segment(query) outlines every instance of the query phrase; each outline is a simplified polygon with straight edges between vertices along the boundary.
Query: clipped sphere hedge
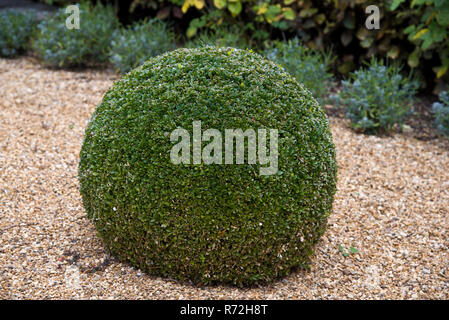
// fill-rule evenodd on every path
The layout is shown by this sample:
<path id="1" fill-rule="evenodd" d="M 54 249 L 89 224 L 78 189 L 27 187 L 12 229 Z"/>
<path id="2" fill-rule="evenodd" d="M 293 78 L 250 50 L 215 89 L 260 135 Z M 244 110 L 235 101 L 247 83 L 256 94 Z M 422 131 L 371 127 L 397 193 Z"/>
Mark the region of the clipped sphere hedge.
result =
<path id="1" fill-rule="evenodd" d="M 309 92 L 282 68 L 253 52 L 229 48 L 206 47 L 197 49 L 180 49 L 152 58 L 126 75 L 110 88 L 96 109 L 88 125 L 80 155 L 79 173 L 80 191 L 87 215 L 94 223 L 100 236 L 112 254 L 151 274 L 204 284 L 226 283 L 240 286 L 266 282 L 287 274 L 294 268 L 308 266 L 313 248 L 325 230 L 336 189 L 336 172 L 335 149 L 326 115 Z M 278 129 L 278 169 L 275 175 L 259 175 L 260 164 L 218 164 L 173 164 L 169 154 L 175 144 L 170 138 L 174 129 L 183 128 L 192 134 L 193 121 L 201 121 L 202 132 L 211 128 L 223 132 L 227 129 Z"/>

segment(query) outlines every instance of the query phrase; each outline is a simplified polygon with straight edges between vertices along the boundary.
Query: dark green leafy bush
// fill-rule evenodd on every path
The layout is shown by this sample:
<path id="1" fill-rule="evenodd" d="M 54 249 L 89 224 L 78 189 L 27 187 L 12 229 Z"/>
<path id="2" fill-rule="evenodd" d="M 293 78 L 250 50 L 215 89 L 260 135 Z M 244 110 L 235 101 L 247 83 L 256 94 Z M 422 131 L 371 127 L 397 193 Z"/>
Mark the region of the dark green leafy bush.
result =
<path id="1" fill-rule="evenodd" d="M 449 73 L 449 1 L 445 0 L 416 0 L 412 1 L 400 0 L 393 0 L 390 9 L 397 11 L 396 18 L 401 21 L 405 17 L 409 18 L 408 25 L 402 32 L 408 36 L 408 40 L 415 45 L 415 49 L 408 54 L 408 63 L 413 69 L 423 65 L 423 61 L 433 59 L 439 61 L 439 65 L 437 65 L 432 68 L 438 78 L 442 78 Z"/>
<path id="2" fill-rule="evenodd" d="M 156 19 L 133 24 L 129 29 L 119 29 L 114 32 L 111 44 L 111 54 L 110 61 L 121 73 L 125 73 L 141 64 L 150 58 L 175 48 L 175 36 L 172 30 L 166 23 Z"/>
<path id="3" fill-rule="evenodd" d="M 320 102 L 328 94 L 332 81 L 332 75 L 329 71 L 331 65 L 333 61 L 332 55 L 318 50 L 314 50 L 302 45 L 299 40 L 296 38 L 287 42 L 276 42 L 273 48 L 265 50 L 264 54 L 267 58 L 272 60 L 281 65 L 301 83 L 305 85 Z"/>
<path id="4" fill-rule="evenodd" d="M 325 230 L 336 187 L 336 170 L 335 150 L 326 115 L 311 94 L 282 68 L 252 52 L 230 48 L 205 47 L 197 49 L 180 49 L 155 57 L 127 74 L 110 88 L 94 113 L 87 127 L 80 157 L 79 171 L 80 189 L 85 209 L 107 246 L 114 255 L 152 274 L 203 283 L 229 283 L 239 285 L 268 281 L 288 273 L 294 267 L 307 267 L 313 248 Z M 170 140 L 170 133 L 177 128 L 184 128 L 191 133 L 193 121 L 201 121 L 202 130 L 213 128 L 223 133 L 225 129 L 277 129 L 279 133 L 278 170 L 275 175 L 259 176 L 260 164 L 223 165 L 215 164 L 173 164 L 170 159 L 170 151 L 174 144 Z"/>
<path id="5" fill-rule="evenodd" d="M 224 26 L 218 27 L 212 30 L 207 30 L 202 32 L 198 35 L 194 39 L 187 42 L 186 45 L 187 48 L 198 48 L 208 46 L 227 47 L 231 47 L 243 49 L 249 48 L 250 46 L 245 37 L 245 32 L 236 25 L 232 26 Z"/>
<path id="6" fill-rule="evenodd" d="M 12 9 L 6 9 L 4 10 L 0 10 L 0 56 L 9 57 L 15 56 L 25 51 L 28 47 L 29 40 L 37 23 L 36 15 L 29 11 L 20 11 Z"/>
<path id="7" fill-rule="evenodd" d="M 372 60 L 368 68 L 358 70 L 351 74 L 349 81 L 342 81 L 342 86 L 340 94 L 340 100 L 346 107 L 346 116 L 351 120 L 351 124 L 353 128 L 359 131 L 370 133 L 391 130 L 395 124 L 402 124 L 404 120 L 410 112 L 410 104 L 418 86 L 417 82 L 410 78 L 404 78 L 400 73 L 400 68 L 395 65 L 386 66 L 381 62 Z"/>
<path id="8" fill-rule="evenodd" d="M 68 29 L 66 26 L 66 20 L 69 14 L 65 13 L 65 8 L 60 9 L 53 17 L 43 20 L 38 26 L 39 31 L 36 39 L 33 45 L 36 52 L 46 65 L 56 67 L 89 66 L 87 65 L 103 63 L 107 61 L 109 56 L 111 36 L 118 23 L 114 13 L 111 7 L 105 7 L 100 4 L 92 7 L 84 3 L 80 5 L 80 29 Z"/>
<path id="9" fill-rule="evenodd" d="M 444 135 L 449 137 L 449 92 L 447 91 L 443 91 L 439 96 L 440 102 L 435 102 L 432 106 L 432 112 L 434 113 L 435 117 L 435 123 L 438 130 Z"/>

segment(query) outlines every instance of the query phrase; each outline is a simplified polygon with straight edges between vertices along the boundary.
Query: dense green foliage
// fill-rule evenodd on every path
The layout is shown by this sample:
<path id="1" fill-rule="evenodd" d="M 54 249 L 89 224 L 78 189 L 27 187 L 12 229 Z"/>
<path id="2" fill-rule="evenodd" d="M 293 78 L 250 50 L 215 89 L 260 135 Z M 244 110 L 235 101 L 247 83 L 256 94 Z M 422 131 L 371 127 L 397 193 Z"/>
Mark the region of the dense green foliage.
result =
<path id="1" fill-rule="evenodd" d="M 320 102 L 329 92 L 333 75 L 329 72 L 330 66 L 333 61 L 332 55 L 318 50 L 311 49 L 301 44 L 297 38 L 284 42 L 277 42 L 273 47 L 265 50 L 264 55 L 282 66 L 301 83 L 304 84 Z"/>
<path id="2" fill-rule="evenodd" d="M 340 94 L 341 101 L 346 107 L 346 115 L 351 121 L 352 127 L 360 131 L 368 133 L 391 130 L 395 124 L 401 124 L 410 111 L 410 104 L 418 86 L 417 82 L 409 78 L 404 78 L 400 73 L 400 68 L 394 65 L 386 66 L 377 60 L 372 60 L 368 68 L 358 70 L 351 74 L 350 80 L 346 81 L 342 81 L 342 86 Z"/>
<path id="3" fill-rule="evenodd" d="M 336 187 L 336 170 L 335 149 L 326 116 L 309 91 L 276 64 L 250 51 L 227 48 L 205 47 L 197 49 L 180 49 L 157 56 L 127 74 L 110 88 L 92 116 L 85 133 L 85 138 L 80 155 L 79 174 L 80 190 L 87 215 L 95 224 L 99 234 L 113 254 L 152 274 L 203 283 L 227 283 L 241 285 L 268 281 L 288 273 L 294 267 L 307 267 L 313 248 L 325 230 Z M 259 176 L 260 163 L 235 165 L 173 164 L 170 159 L 171 148 L 170 133 L 177 128 L 184 128 L 192 134 L 192 122 L 201 121 L 202 130 L 213 128 L 223 133 L 225 129 L 279 129 L 279 160 L 277 174 L 266 176 Z"/>
<path id="4" fill-rule="evenodd" d="M 118 23 L 117 19 L 111 7 L 105 7 L 100 4 L 93 7 L 86 4 L 80 4 L 80 29 L 68 29 L 66 26 L 66 19 L 70 15 L 66 13 L 64 8 L 60 9 L 54 16 L 48 19 L 44 19 L 38 26 L 39 31 L 33 45 L 35 50 L 42 61 L 48 66 L 59 67 L 85 66 L 91 64 L 102 63 L 108 60 L 110 48 L 111 35 Z"/>
<path id="5" fill-rule="evenodd" d="M 29 11 L 20 11 L 12 9 L 7 9 L 3 10 L 0 10 L 0 56 L 9 57 L 15 56 L 23 52 L 27 49 L 30 38 L 37 23 L 37 19 L 33 13 Z"/>
<path id="6" fill-rule="evenodd" d="M 243 30 L 236 25 L 232 26 L 221 26 L 210 30 L 206 30 L 202 32 L 195 38 L 191 40 L 186 43 L 185 47 L 190 48 L 198 48 L 208 46 L 226 47 L 230 47 L 242 49 L 250 48 L 251 46 L 246 40 L 245 35 Z"/>
<path id="7" fill-rule="evenodd" d="M 188 39 L 194 40 L 193 47 L 205 41 L 195 39 L 207 37 L 223 24 L 237 26 L 242 39 L 250 44 L 253 49 L 262 48 L 272 40 L 299 37 L 304 44 L 310 48 L 327 49 L 331 48 L 338 57 L 336 62 L 339 73 L 346 75 L 373 57 L 395 60 L 413 70 L 420 82 L 421 87 L 438 91 L 447 86 L 449 75 L 449 0 L 382 0 L 374 3 L 369 0 L 268 0 L 264 1 L 252 0 L 134 0 L 127 4 L 110 1 L 110 3 L 118 4 L 122 10 L 132 15 L 145 8 L 148 15 L 173 21 L 177 30 L 185 34 Z M 367 30 L 365 23 L 371 12 L 366 12 L 368 5 L 376 5 L 380 12 L 380 30 Z M 66 3 L 66 0 L 58 0 L 57 3 Z M 40 0 L 46 2 L 57 2 L 52 0 Z"/>
<path id="8" fill-rule="evenodd" d="M 245 31 L 247 38 L 263 40 L 279 38 L 283 35 L 290 37 L 298 37 L 310 48 L 332 48 L 338 55 L 339 72 L 346 74 L 357 68 L 362 62 L 373 57 L 397 60 L 415 70 L 415 74 L 420 76 L 421 84 L 433 87 L 436 81 L 446 81 L 449 77 L 449 0 L 383 0 L 374 2 L 369 0 L 269 0 L 265 1 L 251 0 L 237 0 L 233 1 L 217 0 L 134 0 L 131 8 L 144 7 L 157 10 L 158 16 L 179 21 L 184 25 L 188 23 L 185 35 L 190 38 L 202 33 L 201 30 L 214 29 L 222 23 L 239 25 Z M 369 14 L 364 11 L 370 5 L 375 5 L 379 7 L 381 17 L 379 30 L 367 30 L 365 23 Z"/>
<path id="9" fill-rule="evenodd" d="M 411 1 L 401 0 L 393 0 L 390 9 L 394 10 L 399 9 L 396 17 L 400 19 L 404 16 L 412 16 L 413 20 L 409 22 L 407 28 L 403 29 L 403 33 L 408 35 L 408 39 L 414 44 L 415 48 L 408 56 L 408 64 L 414 68 L 420 66 L 420 60 L 430 59 L 437 54 L 440 63 L 433 68 L 438 78 L 440 78 L 449 73 L 449 1 L 445 0 L 415 0 Z M 403 8 L 399 7 L 402 3 Z"/>
<path id="10" fill-rule="evenodd" d="M 449 92 L 444 90 L 439 96 L 439 102 L 435 102 L 432 106 L 432 111 L 435 117 L 435 123 L 438 130 L 443 134 L 449 137 Z"/>
<path id="11" fill-rule="evenodd" d="M 175 36 L 172 30 L 166 23 L 156 19 L 133 24 L 130 28 L 124 28 L 116 30 L 112 36 L 111 49 L 111 56 L 110 61 L 121 73 L 125 73 L 141 64 L 150 58 L 175 48 Z"/>

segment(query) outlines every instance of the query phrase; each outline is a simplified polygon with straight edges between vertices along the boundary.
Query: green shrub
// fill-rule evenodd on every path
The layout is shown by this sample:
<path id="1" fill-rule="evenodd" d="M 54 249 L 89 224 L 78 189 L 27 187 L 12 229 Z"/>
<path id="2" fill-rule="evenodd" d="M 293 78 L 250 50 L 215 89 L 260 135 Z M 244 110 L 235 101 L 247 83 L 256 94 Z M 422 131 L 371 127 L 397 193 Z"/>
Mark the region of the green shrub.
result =
<path id="1" fill-rule="evenodd" d="M 37 23 L 36 15 L 29 11 L 20 11 L 12 9 L 6 9 L 4 10 L 0 10 L 0 56 L 8 57 L 12 57 L 24 52 L 28 48 L 29 40 Z"/>
<path id="2" fill-rule="evenodd" d="M 39 31 L 36 39 L 33 45 L 36 52 L 46 65 L 54 67 L 63 67 L 86 66 L 93 64 L 97 64 L 107 62 L 109 55 L 112 30 L 119 24 L 111 7 L 105 7 L 100 4 L 92 7 L 84 3 L 80 5 L 80 29 L 68 29 L 66 26 L 66 20 L 69 14 L 65 13 L 65 8 L 60 9 L 54 16 L 41 22 L 38 26 Z"/>
<path id="3" fill-rule="evenodd" d="M 435 116 L 435 124 L 438 130 L 444 135 L 449 137 L 449 92 L 444 90 L 439 96 L 440 102 L 435 102 L 432 106 L 432 111 Z"/>
<path id="4" fill-rule="evenodd" d="M 329 71 L 331 65 L 334 60 L 330 53 L 325 53 L 321 51 L 310 49 L 302 45 L 299 40 L 296 38 L 287 42 L 276 42 L 273 48 L 266 49 L 264 53 L 267 58 L 272 60 L 281 65 L 301 83 L 305 85 L 321 103 L 323 99 L 329 92 L 329 88 L 332 83 L 332 75 Z"/>
<path id="5" fill-rule="evenodd" d="M 111 54 L 110 61 L 121 73 L 125 73 L 134 68 L 140 65 L 148 59 L 155 56 L 175 48 L 175 37 L 173 32 L 166 23 L 156 19 L 133 24 L 129 29 L 119 29 L 114 32 L 111 44 Z"/>
<path id="6" fill-rule="evenodd" d="M 243 30 L 236 25 L 230 26 L 218 27 L 215 29 L 203 31 L 192 40 L 188 41 L 186 44 L 186 48 L 198 48 L 207 46 L 228 47 L 232 47 L 241 49 L 245 49 L 251 47 L 245 37 L 246 36 Z"/>
<path id="7" fill-rule="evenodd" d="M 430 89 L 437 83 L 449 80 L 449 31 L 449 0 L 383 0 L 374 2 L 370 0 L 299 0 L 235 0 L 231 1 L 219 0 L 133 0 L 132 9 L 141 6 L 159 9 L 158 16 L 179 20 L 179 30 L 183 28 L 189 38 L 205 30 L 213 29 L 224 21 L 230 24 L 237 24 L 241 26 L 254 26 L 245 30 L 246 36 L 250 40 L 256 33 L 263 38 L 280 38 L 280 35 L 299 37 L 309 48 L 332 48 L 338 57 L 337 63 L 339 72 L 346 75 L 357 68 L 363 61 L 368 61 L 372 57 L 393 59 L 403 64 L 408 64 Z M 367 30 L 365 23 L 368 15 L 365 11 L 369 5 L 375 5 L 379 7 L 381 17 L 379 30 Z M 183 8 L 184 16 L 179 8 Z"/>
<path id="8" fill-rule="evenodd" d="M 156 10 L 157 18 L 174 20 L 176 29 L 185 33 L 188 39 L 193 39 L 199 34 L 207 34 L 224 23 L 238 26 L 250 43 L 256 42 L 260 45 L 267 40 L 299 37 L 307 47 L 322 49 L 331 47 L 338 57 L 336 64 L 340 73 L 346 75 L 373 57 L 395 60 L 413 69 L 416 77 L 421 79 L 421 85 L 430 89 L 449 80 L 449 43 L 448 39 L 449 15 L 449 0 L 383 0 L 374 2 L 370 0 L 346 0 L 342 1 L 330 0 L 229 0 L 134 0 L 126 4 L 120 1 L 119 8 L 133 12 L 141 8 Z M 365 11 L 369 5 L 376 5 L 380 12 L 380 30 L 367 30 L 365 23 L 369 15 Z M 107 2 L 117 4 L 117 1 L 107 0 Z M 58 4 L 68 1 L 58 0 Z M 40 0 L 48 3 L 52 0 Z"/>
<path id="9" fill-rule="evenodd" d="M 400 0 L 393 0 L 390 9 L 395 10 L 399 8 L 396 18 L 400 18 L 404 16 L 412 18 L 408 21 L 408 25 L 402 32 L 408 36 L 408 40 L 415 45 L 415 49 L 408 54 L 408 64 L 413 68 L 423 65 L 423 61 L 438 57 L 439 65 L 435 65 L 433 69 L 438 79 L 449 73 L 449 11 L 449 1 L 445 0 L 416 0 L 412 1 Z"/>
<path id="10" fill-rule="evenodd" d="M 367 68 L 358 70 L 351 74 L 349 81 L 342 81 L 342 86 L 340 94 L 340 100 L 346 107 L 346 115 L 351 121 L 352 127 L 359 131 L 370 133 L 391 130 L 395 124 L 402 124 L 403 121 L 410 112 L 410 104 L 418 86 L 417 82 L 409 78 L 404 78 L 400 73 L 400 68 L 395 65 L 385 66 L 383 63 L 373 59 Z"/>
<path id="11" fill-rule="evenodd" d="M 307 267 L 313 248 L 325 230 L 336 187 L 336 169 L 335 150 L 326 115 L 311 94 L 282 68 L 252 52 L 230 48 L 205 47 L 197 49 L 180 49 L 155 57 L 127 74 L 110 88 L 94 113 L 87 127 L 80 157 L 79 171 L 80 191 L 87 215 L 94 223 L 104 242 L 114 255 L 150 273 L 204 284 L 225 283 L 240 285 L 270 281 L 276 277 L 288 274 L 294 267 Z M 174 164 L 170 161 L 171 133 L 177 128 L 185 128 L 191 135 L 193 121 L 200 121 L 203 129 L 216 129 L 223 133 L 225 129 L 274 129 L 279 131 L 278 172 L 272 175 L 260 176 L 261 163 L 236 165 Z"/>

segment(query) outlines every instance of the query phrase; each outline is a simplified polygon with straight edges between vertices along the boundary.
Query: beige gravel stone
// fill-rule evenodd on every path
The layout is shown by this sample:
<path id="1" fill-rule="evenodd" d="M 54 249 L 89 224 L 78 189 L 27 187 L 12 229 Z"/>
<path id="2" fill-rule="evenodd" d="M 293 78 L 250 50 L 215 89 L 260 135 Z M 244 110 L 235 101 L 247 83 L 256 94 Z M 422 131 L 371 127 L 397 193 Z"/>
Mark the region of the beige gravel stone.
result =
<path id="1" fill-rule="evenodd" d="M 449 299 L 449 293 L 449 211 L 449 142 L 442 140 L 419 141 L 407 133 L 384 137 L 360 135 L 350 130 L 344 119 L 330 118 L 339 164 L 339 180 L 333 213 L 329 220 L 329 227 L 318 246 L 309 271 L 299 271 L 270 285 L 243 289 L 222 286 L 200 287 L 147 275 L 108 256 L 92 224 L 85 217 L 78 190 L 77 172 L 78 156 L 87 122 L 96 105 L 107 90 L 118 77 L 109 71 L 65 71 L 44 69 L 29 58 L 14 60 L 0 59 L 0 299 L 11 299 L 235 299 Z M 338 246 L 346 250 L 353 246 L 358 252 L 344 257 Z"/>

